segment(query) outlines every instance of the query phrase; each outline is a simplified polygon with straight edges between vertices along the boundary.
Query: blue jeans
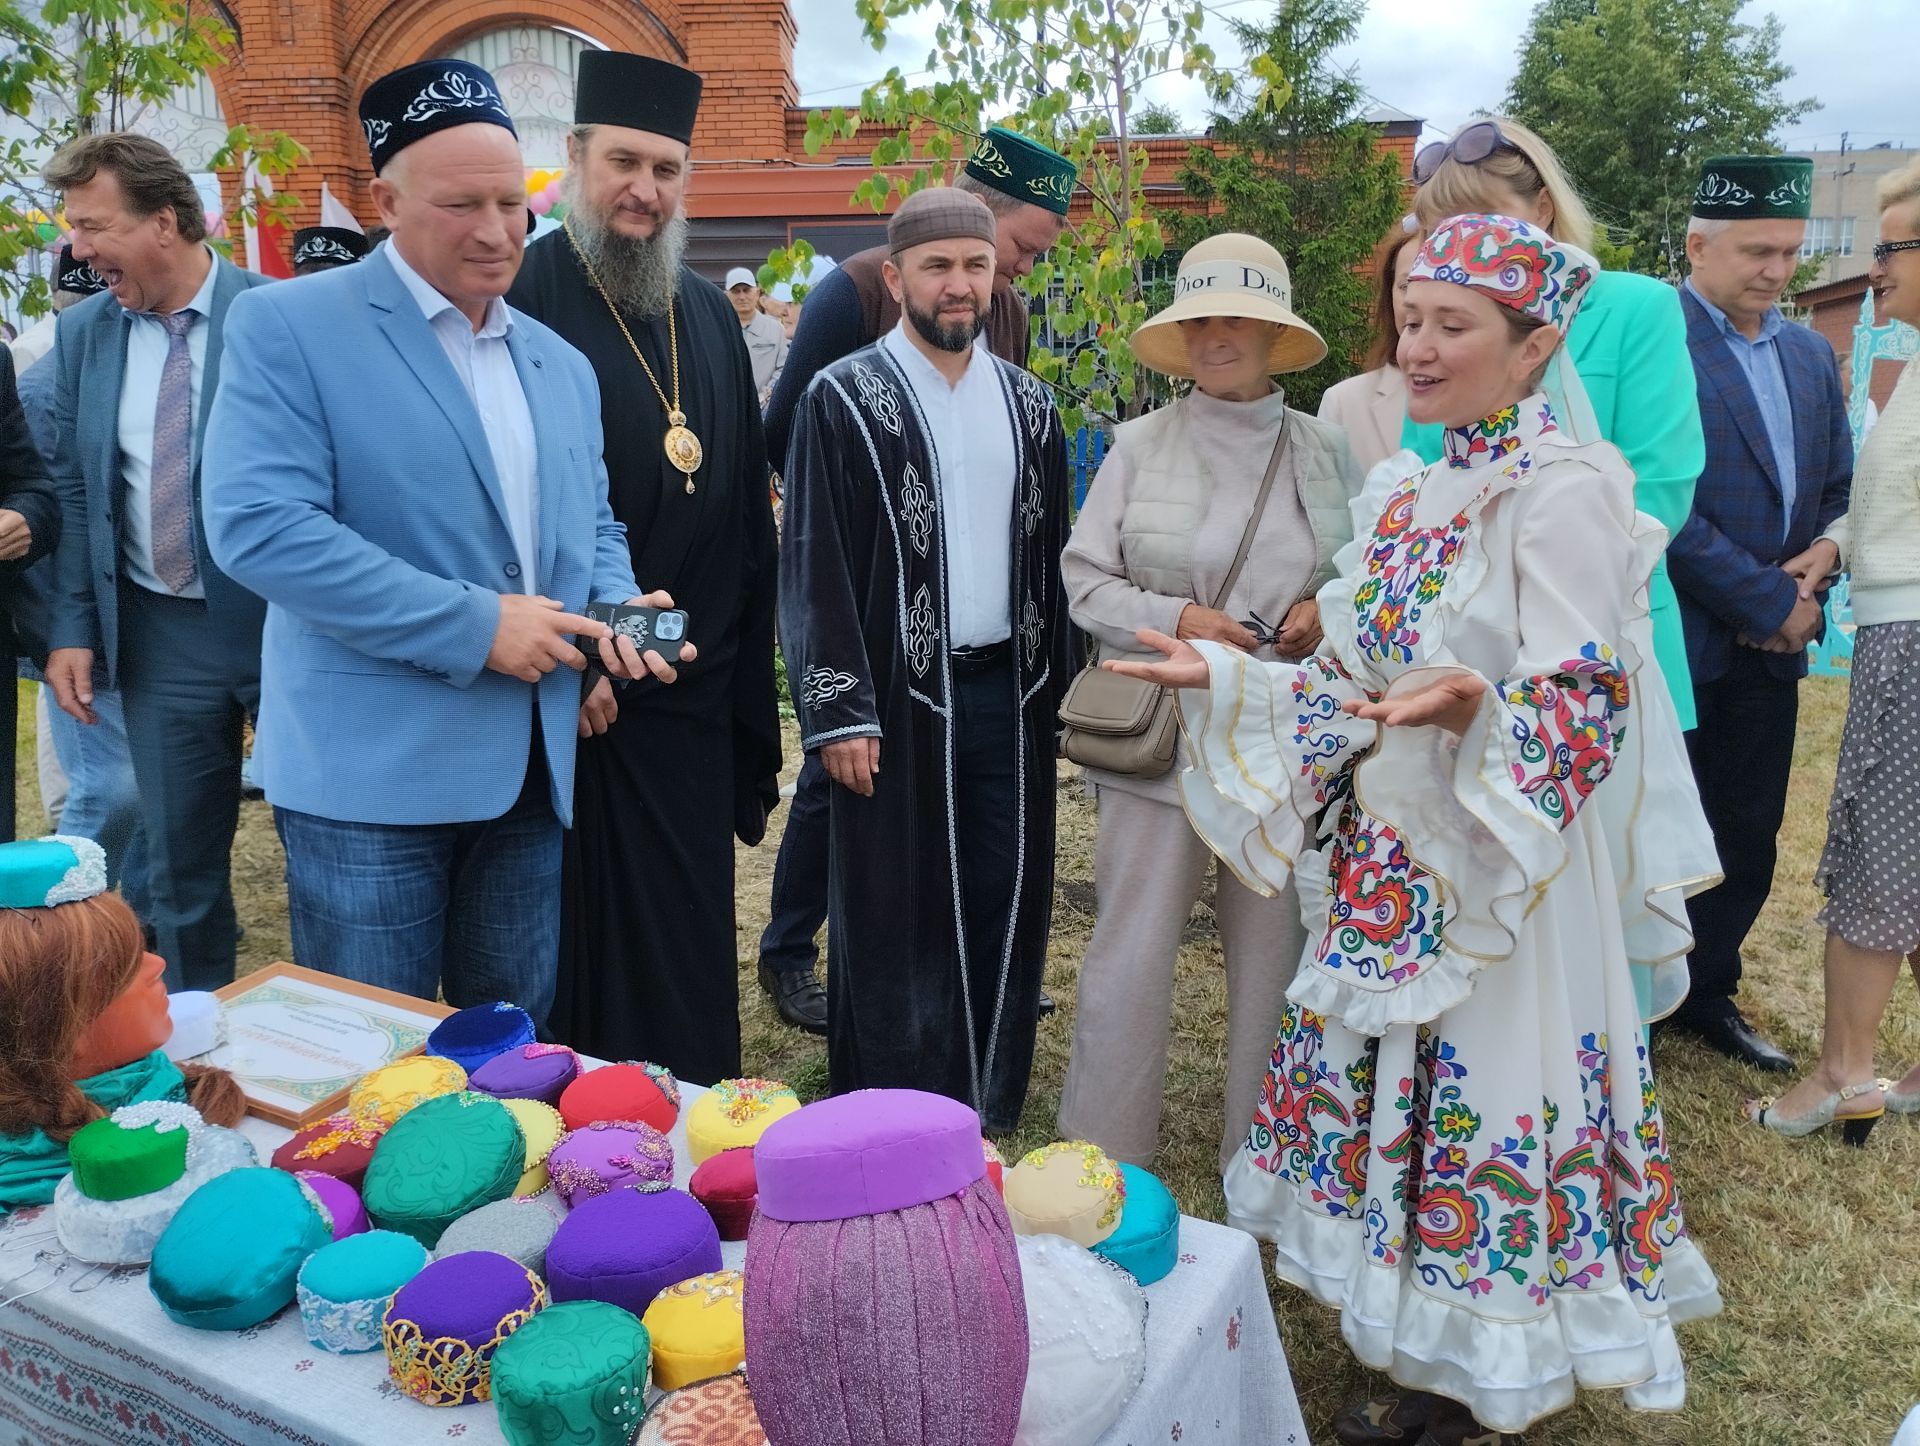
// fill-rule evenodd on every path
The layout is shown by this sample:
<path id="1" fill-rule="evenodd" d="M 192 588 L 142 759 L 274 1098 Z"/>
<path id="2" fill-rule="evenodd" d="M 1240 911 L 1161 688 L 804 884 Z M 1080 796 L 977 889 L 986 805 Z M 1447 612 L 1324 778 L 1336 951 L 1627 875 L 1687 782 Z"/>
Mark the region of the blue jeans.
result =
<path id="1" fill-rule="evenodd" d="M 59 709 L 47 686 L 47 727 L 55 754 L 67 779 L 67 795 L 58 815 L 49 819 L 54 832 L 94 839 L 105 851 L 108 881 L 144 921 L 150 913 L 147 879 L 147 846 L 121 699 L 117 690 L 106 687 L 104 673 L 96 673 L 93 706 L 98 722 L 86 726 Z"/>
<path id="2" fill-rule="evenodd" d="M 343 822 L 276 807 L 274 820 L 286 854 L 289 916 L 296 963 L 431 1001 L 443 987 L 447 1002 L 458 1007 L 504 1000 L 518 1004 L 543 1026 L 553 1001 L 558 961 L 562 830 L 551 806 L 546 768 L 536 763 L 515 806 L 496 820 L 454 824 L 396 825 Z"/>

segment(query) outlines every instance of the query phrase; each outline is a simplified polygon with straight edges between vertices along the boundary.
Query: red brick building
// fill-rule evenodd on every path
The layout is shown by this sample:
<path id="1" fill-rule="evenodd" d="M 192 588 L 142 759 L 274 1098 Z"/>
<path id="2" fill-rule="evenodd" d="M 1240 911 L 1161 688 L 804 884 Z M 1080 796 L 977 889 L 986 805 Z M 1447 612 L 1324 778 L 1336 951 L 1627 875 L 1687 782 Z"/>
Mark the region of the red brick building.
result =
<path id="1" fill-rule="evenodd" d="M 321 183 L 369 223 L 371 169 L 356 117 L 357 100 L 371 80 L 404 64 L 441 55 L 468 58 L 494 73 L 517 124 L 529 168 L 561 168 L 573 101 L 574 60 L 582 49 L 598 47 L 650 54 L 691 67 L 704 75 L 703 101 L 693 145 L 695 169 L 688 205 L 694 224 L 689 260 L 715 279 L 730 265 L 761 263 L 771 249 L 803 237 L 826 255 L 845 256 L 883 240 L 885 221 L 847 202 L 866 166 L 872 138 L 838 143 L 816 157 L 805 153 L 806 110 L 800 106 L 792 65 L 797 26 L 787 0 L 542 0 L 535 14 L 519 0 L 228 0 L 223 7 L 237 38 L 237 54 L 197 90 L 204 128 L 220 121 L 284 130 L 309 147 L 313 158 L 285 186 L 301 201 L 294 225 L 316 221 Z M 1147 141 L 1149 200 L 1170 209 L 1186 203 L 1174 177 L 1195 137 L 1165 137 Z M 1379 117 L 1383 143 L 1409 165 L 1420 122 L 1397 114 Z"/>
<path id="2" fill-rule="evenodd" d="M 1854 332 L 1861 319 L 1863 303 L 1869 290 L 1867 277 L 1863 273 L 1801 292 L 1793 299 L 1808 315 L 1809 325 L 1832 345 L 1841 367 L 1843 384 L 1850 390 L 1852 385 L 1851 366 L 1855 343 Z M 1869 396 L 1877 408 L 1885 408 L 1904 365 L 1897 360 L 1880 359 L 1874 363 Z M 1884 325 L 1887 319 L 1884 310 L 1875 305 L 1874 320 L 1876 325 Z"/>

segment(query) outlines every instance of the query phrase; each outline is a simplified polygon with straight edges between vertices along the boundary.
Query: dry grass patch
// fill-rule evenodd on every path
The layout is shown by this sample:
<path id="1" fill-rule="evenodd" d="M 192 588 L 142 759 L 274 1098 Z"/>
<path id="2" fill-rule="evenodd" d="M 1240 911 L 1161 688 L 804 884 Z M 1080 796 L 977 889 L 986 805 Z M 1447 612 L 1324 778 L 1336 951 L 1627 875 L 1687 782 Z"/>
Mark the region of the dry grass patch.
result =
<path id="1" fill-rule="evenodd" d="M 1688 1221 L 1720 1277 L 1728 1308 L 1719 1319 L 1681 1329 L 1691 1386 L 1687 1411 L 1671 1418 L 1629 1414 L 1610 1396 L 1591 1397 L 1528 1435 L 1537 1446 L 1885 1446 L 1920 1388 L 1920 1242 L 1915 1233 L 1916 1181 L 1920 1181 L 1920 1120 L 1889 1118 L 1859 1153 L 1830 1140 L 1786 1142 L 1742 1122 L 1740 1100 L 1768 1087 L 1763 1079 L 1686 1044 L 1662 1045 L 1656 1058 Z M 1776 891 L 1750 942 L 1743 1007 L 1757 1026 L 1807 1060 L 1817 1047 L 1820 1019 L 1818 898 L 1811 885 L 1845 706 L 1845 683 L 1818 679 L 1804 686 L 1800 735 Z M 1224 978 L 1209 908 L 1203 899 L 1181 950 L 1163 1146 L 1155 1166 L 1190 1214 L 1217 1219 L 1223 1211 L 1214 1152 L 1224 1061 Z M 1054 930 L 1046 981 L 1062 1012 L 1042 1027 L 1032 1091 L 1021 1130 L 1005 1145 L 1009 1153 L 1049 1141 L 1068 1054 L 1078 966 L 1092 929 L 1094 817 L 1076 782 L 1062 775 Z M 746 1067 L 752 1072 L 784 1078 L 810 1099 L 827 1086 L 823 1042 L 782 1027 L 754 983 L 753 968 L 783 813 L 763 847 L 739 850 L 739 958 Z M 1334 1314 L 1276 1282 L 1274 1305 L 1310 1428 L 1322 1437 L 1337 1405 L 1378 1385 L 1340 1343 Z M 279 849 L 265 805 L 245 804 L 234 867 L 246 970 L 288 954 Z M 1920 1059 L 1920 1005 L 1911 984 L 1902 984 L 1882 1037 L 1883 1069 Z M 28 734 L 21 753 L 21 827 L 41 831 Z"/>

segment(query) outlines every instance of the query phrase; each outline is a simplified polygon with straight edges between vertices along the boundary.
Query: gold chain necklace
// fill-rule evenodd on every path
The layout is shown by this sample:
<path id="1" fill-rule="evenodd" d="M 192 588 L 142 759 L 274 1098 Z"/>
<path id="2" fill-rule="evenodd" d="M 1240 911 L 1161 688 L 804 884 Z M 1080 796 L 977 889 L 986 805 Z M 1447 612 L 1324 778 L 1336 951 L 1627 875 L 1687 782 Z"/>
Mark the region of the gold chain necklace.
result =
<path id="1" fill-rule="evenodd" d="M 696 490 L 694 477 L 703 460 L 703 449 L 698 437 L 686 424 L 687 418 L 680 406 L 680 378 L 677 349 L 677 326 L 674 302 L 670 299 L 668 315 L 670 343 L 672 397 L 670 401 L 574 235 L 569 217 L 562 225 L 575 255 L 618 326 L 666 412 L 669 426 L 664 439 L 664 450 L 670 464 L 685 475 L 685 492 L 692 495 Z"/>

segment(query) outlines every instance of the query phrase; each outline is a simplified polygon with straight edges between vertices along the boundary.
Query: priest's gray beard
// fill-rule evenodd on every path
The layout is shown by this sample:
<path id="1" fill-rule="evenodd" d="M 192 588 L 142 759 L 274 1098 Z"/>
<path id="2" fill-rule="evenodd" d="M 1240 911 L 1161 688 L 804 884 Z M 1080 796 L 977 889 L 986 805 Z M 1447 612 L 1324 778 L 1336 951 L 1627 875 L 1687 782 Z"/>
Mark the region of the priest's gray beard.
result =
<path id="1" fill-rule="evenodd" d="M 576 180 L 577 170 L 570 170 L 563 184 L 563 195 L 570 205 L 568 224 L 576 245 L 619 312 L 644 319 L 666 314 L 675 295 L 690 228 L 684 210 L 678 210 L 657 227 L 653 238 L 632 238 L 613 229 L 584 202 Z"/>

